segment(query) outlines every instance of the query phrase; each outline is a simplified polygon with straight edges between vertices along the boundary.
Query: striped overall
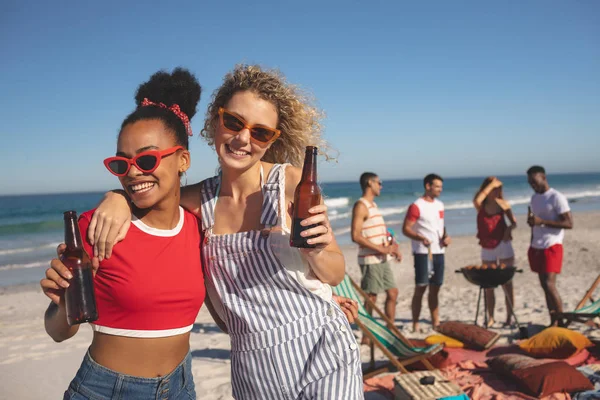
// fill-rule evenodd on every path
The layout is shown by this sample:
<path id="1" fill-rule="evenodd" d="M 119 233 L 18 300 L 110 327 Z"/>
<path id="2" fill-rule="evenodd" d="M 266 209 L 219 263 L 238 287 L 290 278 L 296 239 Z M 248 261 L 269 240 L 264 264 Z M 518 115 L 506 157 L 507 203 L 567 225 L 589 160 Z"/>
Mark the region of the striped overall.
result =
<path id="1" fill-rule="evenodd" d="M 212 301 L 222 305 L 222 316 L 230 334 L 231 350 L 232 391 L 235 399 L 303 399 L 344 400 L 363 399 L 362 375 L 359 349 L 346 317 L 336 303 L 325 301 L 302 286 L 286 270 L 271 248 L 271 228 L 281 227 L 287 233 L 284 208 L 285 166 L 277 164 L 272 169 L 265 184 L 261 169 L 261 184 L 263 197 L 261 223 L 266 229 L 229 234 L 216 235 L 211 232 L 215 220 L 214 211 L 218 196 L 220 177 L 213 177 L 202 182 L 202 221 L 206 236 L 203 246 L 203 254 L 208 283 L 213 285 L 218 297 Z"/>

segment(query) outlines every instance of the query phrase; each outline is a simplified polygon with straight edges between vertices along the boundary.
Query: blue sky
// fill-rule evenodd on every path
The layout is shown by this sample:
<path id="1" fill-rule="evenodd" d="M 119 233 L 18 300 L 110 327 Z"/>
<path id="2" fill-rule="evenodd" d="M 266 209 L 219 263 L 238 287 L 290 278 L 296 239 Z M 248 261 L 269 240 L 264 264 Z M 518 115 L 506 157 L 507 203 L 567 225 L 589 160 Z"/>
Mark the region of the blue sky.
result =
<path id="1" fill-rule="evenodd" d="M 115 153 L 116 137 L 122 119 L 133 110 L 135 88 L 157 70 L 185 66 L 196 74 L 204 89 L 192 127 L 198 134 L 210 96 L 234 64 L 244 62 L 279 68 L 291 80 L 312 92 L 327 115 L 325 136 L 339 153 L 338 163 L 323 163 L 319 170 L 322 181 L 355 180 L 364 169 L 378 172 L 383 179 L 420 177 L 432 170 L 446 176 L 521 174 L 532 163 L 544 164 L 552 172 L 600 171 L 600 1 L 515 0 L 499 2 L 463 1 L 430 1 L 418 2 L 366 1 L 239 2 L 235 1 L 123 2 L 3 2 L 0 13 L 0 130 L 3 144 L 0 148 L 0 194 L 106 190 L 119 184 L 102 166 L 102 159 Z M 187 182 L 195 182 L 215 173 L 216 155 L 198 136 L 191 140 L 192 166 Z"/>

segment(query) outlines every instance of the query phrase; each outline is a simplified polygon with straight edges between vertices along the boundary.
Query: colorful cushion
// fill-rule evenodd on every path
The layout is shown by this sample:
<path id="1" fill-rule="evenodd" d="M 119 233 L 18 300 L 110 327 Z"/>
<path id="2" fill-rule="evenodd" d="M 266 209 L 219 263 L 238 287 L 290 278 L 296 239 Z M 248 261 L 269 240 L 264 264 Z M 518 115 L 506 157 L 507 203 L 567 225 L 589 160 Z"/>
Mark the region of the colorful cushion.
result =
<path id="1" fill-rule="evenodd" d="M 546 329 L 530 338 L 520 343 L 519 347 L 531 355 L 536 357 L 545 358 L 564 359 L 574 355 L 585 348 L 593 346 L 593 343 L 582 334 L 565 328 L 553 327 Z"/>
<path id="2" fill-rule="evenodd" d="M 498 333 L 493 332 L 481 327 L 456 321 L 448 321 L 440 324 L 436 330 L 440 333 L 455 339 L 463 343 L 466 347 L 478 350 L 484 350 L 492 346 L 498 339 L 500 337 Z"/>
<path id="3" fill-rule="evenodd" d="M 539 398 L 544 397 L 557 392 L 566 392 L 568 393 L 577 392 L 594 389 L 592 383 L 581 373 L 573 367 L 562 361 L 556 361 L 513 372 L 513 374 L 523 388 L 529 393 Z"/>
<path id="4" fill-rule="evenodd" d="M 433 344 L 444 343 L 445 347 L 452 348 L 463 348 L 464 344 L 458 340 L 444 335 L 439 334 L 437 335 L 431 335 L 425 338 L 425 343 L 429 345 L 435 345 Z"/>
<path id="5" fill-rule="evenodd" d="M 539 360 L 526 355 L 516 354 L 506 354 L 494 357 L 487 360 L 488 366 L 498 373 L 506 375 L 511 375 L 513 371 L 524 369 L 547 363 L 553 361 L 543 360 Z"/>
<path id="6" fill-rule="evenodd" d="M 488 365 L 496 372 L 514 378 L 525 393 L 539 398 L 544 397 L 556 392 L 575 392 L 593 389 L 593 386 L 589 380 L 575 368 L 562 361 L 539 360 L 528 356 L 515 354 L 508 354 L 492 358 L 488 361 Z"/>

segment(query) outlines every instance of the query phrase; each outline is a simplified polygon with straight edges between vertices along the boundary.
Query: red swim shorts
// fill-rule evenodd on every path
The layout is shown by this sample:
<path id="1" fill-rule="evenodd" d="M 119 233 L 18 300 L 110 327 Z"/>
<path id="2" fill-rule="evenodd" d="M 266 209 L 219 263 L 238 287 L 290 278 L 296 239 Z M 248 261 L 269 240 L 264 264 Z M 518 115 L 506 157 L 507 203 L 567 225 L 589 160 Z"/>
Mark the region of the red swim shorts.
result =
<path id="1" fill-rule="evenodd" d="M 531 270 L 538 273 L 560 273 L 562 268 L 563 254 L 563 248 L 562 244 L 557 244 L 545 249 L 537 249 L 530 247 L 528 251 L 528 257 Z"/>

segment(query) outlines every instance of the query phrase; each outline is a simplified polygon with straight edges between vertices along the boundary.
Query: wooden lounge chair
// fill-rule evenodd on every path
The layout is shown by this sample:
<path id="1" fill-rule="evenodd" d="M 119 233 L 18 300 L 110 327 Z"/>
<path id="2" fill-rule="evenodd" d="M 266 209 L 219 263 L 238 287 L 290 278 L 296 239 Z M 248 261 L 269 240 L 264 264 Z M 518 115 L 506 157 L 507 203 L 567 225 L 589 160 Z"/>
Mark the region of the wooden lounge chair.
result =
<path id="1" fill-rule="evenodd" d="M 597 317 L 600 317 L 600 297 L 594 301 L 593 296 L 595 290 L 600 284 L 600 274 L 573 311 L 571 312 L 564 312 L 557 315 L 562 320 L 565 327 L 574 322 L 585 323 L 595 325 L 592 320 Z M 591 300 L 591 304 L 587 305 L 585 304 Z"/>
<path id="2" fill-rule="evenodd" d="M 438 344 L 424 348 L 416 347 L 397 329 L 392 321 L 379 309 L 350 277 L 346 275 L 342 283 L 332 289 L 337 295 L 353 299 L 358 303 L 359 313 L 356 323 L 360 330 L 371 340 L 370 364 L 363 372 L 364 380 L 395 368 L 403 373 L 408 373 L 406 366 L 420 361 L 428 370 L 435 370 L 428 358 L 443 349 L 443 344 Z M 374 346 L 381 350 L 390 361 L 384 366 L 376 368 L 374 357 Z M 386 322 L 387 326 L 379 322 L 370 315 L 363 306 L 363 300 Z"/>

